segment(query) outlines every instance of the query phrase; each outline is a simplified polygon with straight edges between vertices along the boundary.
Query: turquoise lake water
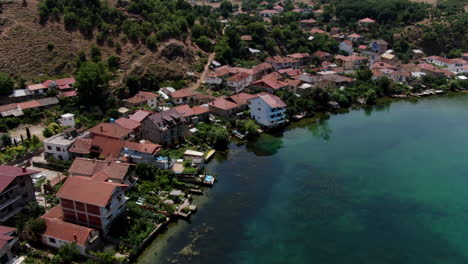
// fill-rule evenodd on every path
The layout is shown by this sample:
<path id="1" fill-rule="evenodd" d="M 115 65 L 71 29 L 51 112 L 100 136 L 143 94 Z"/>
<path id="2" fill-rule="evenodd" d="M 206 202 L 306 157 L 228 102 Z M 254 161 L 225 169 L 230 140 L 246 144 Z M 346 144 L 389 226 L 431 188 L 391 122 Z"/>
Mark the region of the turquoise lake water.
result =
<path id="1" fill-rule="evenodd" d="M 436 263 L 441 264 L 468 263 L 468 94 L 428 98 L 414 102 L 402 101 L 369 110 L 353 110 L 346 114 L 333 115 L 327 120 L 317 123 L 304 121 L 292 126 L 281 135 L 262 135 L 257 141 L 244 145 L 231 145 L 228 152 L 218 154 L 208 167 L 219 175 L 219 181 L 200 201 L 201 207 L 188 223 L 181 221 L 155 240 L 139 259 L 138 263 L 217 263 L 250 264 L 267 263 L 374 264 Z"/>

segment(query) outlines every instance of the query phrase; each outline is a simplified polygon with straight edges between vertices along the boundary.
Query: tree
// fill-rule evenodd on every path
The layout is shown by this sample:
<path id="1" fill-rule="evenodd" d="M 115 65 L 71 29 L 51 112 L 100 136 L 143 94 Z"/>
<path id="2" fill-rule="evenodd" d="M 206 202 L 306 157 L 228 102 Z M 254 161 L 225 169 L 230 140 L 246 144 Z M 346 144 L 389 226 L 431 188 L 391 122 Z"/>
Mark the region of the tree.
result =
<path id="1" fill-rule="evenodd" d="M 371 89 L 368 89 L 365 93 L 364 95 L 366 99 L 366 103 L 372 105 L 373 103 L 374 105 L 377 98 L 377 95 L 375 91 L 376 90 Z"/>
<path id="2" fill-rule="evenodd" d="M 222 1 L 220 5 L 220 11 L 222 16 L 227 18 L 228 17 L 229 17 L 233 10 L 232 10 L 233 8 L 232 3 L 228 1 Z"/>
<path id="3" fill-rule="evenodd" d="M 89 107 L 94 106 L 100 106 L 101 110 L 105 111 L 106 100 L 110 93 L 108 83 L 111 77 L 107 70 L 107 68 L 104 64 L 100 63 L 88 62 L 84 62 L 81 66 L 76 76 L 76 87 L 79 95 L 79 99 L 82 105 L 89 109 Z"/>
<path id="4" fill-rule="evenodd" d="M 31 140 L 31 133 L 29 127 L 26 127 L 26 136 L 28 140 Z"/>
<path id="5" fill-rule="evenodd" d="M 132 74 L 128 76 L 126 80 L 126 85 L 128 89 L 130 97 L 136 94 L 140 89 L 140 78 L 136 75 Z"/>
<path id="6" fill-rule="evenodd" d="M 26 227 L 25 231 L 35 240 L 38 240 L 39 236 L 45 231 L 46 227 L 45 220 L 42 218 L 32 218 L 26 222 Z"/>
<path id="7" fill-rule="evenodd" d="M 56 264 L 66 264 L 71 263 L 79 257 L 79 253 L 77 247 L 75 243 L 71 243 L 63 245 L 59 248 L 57 254 L 52 258 L 51 263 Z"/>
<path id="8" fill-rule="evenodd" d="M 0 73 L 0 95 L 1 95 L 5 96 L 10 95 L 14 88 L 14 83 L 10 76 L 4 73 Z"/>
<path id="9" fill-rule="evenodd" d="M 3 147 L 10 146 L 11 144 L 11 138 L 9 134 L 3 134 L 0 136 L 0 140 Z"/>
<path id="10" fill-rule="evenodd" d="M 95 45 L 94 44 L 91 48 L 91 59 L 95 62 L 97 63 L 98 62 L 101 60 L 101 52 L 99 48 Z"/>
<path id="11" fill-rule="evenodd" d="M 119 57 L 112 55 L 108 58 L 108 64 L 109 70 L 113 71 L 117 70 L 120 64 L 120 57 Z"/>
<path id="12" fill-rule="evenodd" d="M 248 119 L 243 122 L 243 130 L 248 133 L 249 136 L 253 136 L 258 134 L 258 130 L 260 127 L 255 121 L 251 119 Z"/>

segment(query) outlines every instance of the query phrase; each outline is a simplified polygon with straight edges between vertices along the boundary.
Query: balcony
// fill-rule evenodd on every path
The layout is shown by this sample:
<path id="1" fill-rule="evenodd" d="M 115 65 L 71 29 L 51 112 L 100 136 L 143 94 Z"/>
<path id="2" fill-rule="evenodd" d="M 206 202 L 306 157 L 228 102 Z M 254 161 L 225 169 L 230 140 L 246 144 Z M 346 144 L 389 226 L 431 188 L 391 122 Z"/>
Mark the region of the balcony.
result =
<path id="1" fill-rule="evenodd" d="M 273 108 L 271 112 L 273 114 L 284 113 L 286 109 L 284 108 Z"/>
<path id="2" fill-rule="evenodd" d="M 23 209 L 23 207 L 17 207 L 6 215 L 4 217 L 0 218 L 0 222 L 5 222 L 9 219 L 15 215 Z"/>
<path id="3" fill-rule="evenodd" d="M 10 205 L 13 204 L 21 198 L 21 196 L 19 195 L 13 198 L 11 198 L 4 202 L 0 204 L 0 210 L 1 210 Z"/>

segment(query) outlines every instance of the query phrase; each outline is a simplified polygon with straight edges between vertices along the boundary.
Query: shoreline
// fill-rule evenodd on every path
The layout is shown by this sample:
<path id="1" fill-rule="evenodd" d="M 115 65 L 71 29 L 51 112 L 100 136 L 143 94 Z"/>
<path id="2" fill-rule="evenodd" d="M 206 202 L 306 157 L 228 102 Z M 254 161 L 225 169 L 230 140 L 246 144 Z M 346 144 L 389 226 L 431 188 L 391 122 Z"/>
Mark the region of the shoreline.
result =
<path id="1" fill-rule="evenodd" d="M 301 119 L 288 122 L 288 124 L 282 128 L 263 132 L 266 134 L 270 134 L 276 136 L 281 136 L 284 132 L 295 128 L 299 128 L 306 124 L 300 124 L 303 123 L 315 123 L 329 118 L 329 116 L 349 113 L 352 110 L 364 110 L 369 109 L 373 110 L 374 107 L 384 106 L 388 106 L 395 102 L 407 101 L 410 102 L 417 102 L 422 99 L 436 98 L 443 96 L 454 96 L 464 94 L 468 94 L 468 90 L 463 90 L 459 91 L 451 91 L 441 94 L 422 97 L 414 97 L 410 96 L 406 98 L 384 97 L 378 98 L 375 105 L 353 105 L 349 107 L 337 109 L 333 111 L 319 112 L 315 112 L 313 116 L 305 117 Z M 161 252 L 162 253 L 166 250 L 171 238 L 179 233 L 189 226 L 190 219 L 189 221 L 178 219 L 175 221 L 171 221 L 162 232 L 157 235 L 141 252 L 131 263 L 145 264 L 148 263 L 159 263 L 163 261 Z M 197 203 L 198 210 L 202 210 L 206 204 L 212 201 L 208 195 L 212 187 L 204 187 L 207 191 L 202 195 L 198 196 L 192 201 Z M 261 136 L 261 134 L 253 138 L 241 140 L 231 136 L 229 143 L 240 145 L 245 145 Z M 213 163 L 214 157 L 205 164 L 208 165 Z M 150 258 L 150 260 L 146 260 L 143 258 Z M 184 221 L 181 223 L 178 221 Z"/>

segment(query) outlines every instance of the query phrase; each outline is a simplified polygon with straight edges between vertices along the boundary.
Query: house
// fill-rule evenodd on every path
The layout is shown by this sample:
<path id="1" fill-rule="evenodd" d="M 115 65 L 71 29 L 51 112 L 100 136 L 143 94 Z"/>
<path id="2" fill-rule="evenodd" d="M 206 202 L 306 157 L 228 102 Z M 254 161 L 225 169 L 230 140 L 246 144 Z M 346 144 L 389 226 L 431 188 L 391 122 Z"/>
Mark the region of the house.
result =
<path id="1" fill-rule="evenodd" d="M 447 67 L 450 62 L 450 59 L 445 58 L 438 56 L 431 56 L 427 58 L 426 57 L 426 62 L 434 64 L 438 66 L 445 67 Z"/>
<path id="2" fill-rule="evenodd" d="M 284 10 L 284 9 L 281 5 L 277 5 L 272 8 L 278 12 L 283 12 Z"/>
<path id="3" fill-rule="evenodd" d="M 462 73 L 467 73 L 468 71 L 467 65 L 468 67 L 468 61 L 465 60 L 460 58 L 453 58 L 455 59 L 450 59 L 447 65 L 447 69 L 452 72 L 457 73 L 455 74 Z"/>
<path id="4" fill-rule="evenodd" d="M 305 65 L 310 59 L 310 54 L 308 53 L 295 53 L 287 55 L 287 57 L 298 60 L 300 65 Z"/>
<path id="5" fill-rule="evenodd" d="M 449 77 L 453 75 L 453 73 L 445 69 L 441 69 L 431 64 L 423 63 L 419 64 L 418 65 L 419 71 L 425 73 L 425 74 L 437 77 Z"/>
<path id="6" fill-rule="evenodd" d="M 80 157 L 85 158 L 90 158 L 94 155 L 91 155 L 92 151 L 91 153 L 93 139 L 89 138 L 77 138 L 74 142 L 69 149 L 70 156 L 76 158 Z"/>
<path id="7" fill-rule="evenodd" d="M 47 92 L 49 88 L 41 83 L 37 84 L 27 85 L 26 88 L 30 93 L 34 95 L 43 94 Z"/>
<path id="8" fill-rule="evenodd" d="M 324 11 L 321 9 L 316 9 L 318 10 L 314 10 L 313 13 L 316 18 L 321 17 L 323 15 Z"/>
<path id="9" fill-rule="evenodd" d="M 279 80 L 279 78 L 281 78 L 280 74 L 276 72 L 271 73 L 265 76 L 261 79 L 251 84 L 251 87 L 256 88 L 258 88 L 264 90 L 265 92 L 273 94 L 275 91 L 280 90 L 286 89 L 288 85 L 287 84 L 286 82 Z"/>
<path id="10" fill-rule="evenodd" d="M 267 9 L 268 10 L 263 10 L 259 12 L 259 15 L 265 18 L 268 18 L 279 14 L 279 12 L 275 10 L 271 10 Z"/>
<path id="11" fill-rule="evenodd" d="M 221 117 L 227 119 L 235 118 L 238 113 L 242 111 L 242 107 L 235 103 L 231 101 L 221 98 L 219 98 L 214 101 L 208 104 L 210 112 L 211 112 L 216 115 Z"/>
<path id="12" fill-rule="evenodd" d="M 117 161 L 100 160 L 84 158 L 76 158 L 70 167 L 68 171 L 69 175 L 73 177 L 86 177 L 90 178 L 100 173 L 104 173 L 108 176 L 104 181 L 116 183 L 121 183 L 128 184 L 133 182 L 135 173 L 135 167 L 133 164 Z M 111 140 L 110 138 L 110 142 L 115 143 Z M 119 152 L 122 150 L 120 148 Z"/>
<path id="13" fill-rule="evenodd" d="M 348 37 L 346 38 L 354 43 L 358 43 L 364 38 L 361 35 L 354 33 L 350 34 L 347 36 Z"/>
<path id="14" fill-rule="evenodd" d="M 265 62 L 267 62 L 273 65 L 274 69 L 277 70 L 287 68 L 295 68 L 299 66 L 299 60 L 293 58 L 278 56 L 272 56 L 274 57 L 270 57 L 266 58 Z"/>
<path id="15" fill-rule="evenodd" d="M 64 132 L 43 140 L 44 150 L 44 154 L 45 158 L 52 157 L 58 160 L 69 160 L 71 157 L 69 149 L 75 141 L 78 136 L 78 134 L 76 130 L 72 128 L 67 128 Z"/>
<path id="16" fill-rule="evenodd" d="M 169 94 L 169 96 L 172 102 L 177 105 L 184 104 L 189 104 L 193 103 L 195 95 L 198 94 L 198 93 L 193 90 L 189 88 L 184 88 L 186 89 L 181 89 L 176 91 Z"/>
<path id="17" fill-rule="evenodd" d="M 336 74 L 326 74 L 328 75 L 323 75 L 317 83 L 317 86 L 323 88 L 332 88 L 336 87 L 349 86 L 353 81 L 351 78 L 344 76 Z"/>
<path id="18" fill-rule="evenodd" d="M 0 115 L 3 117 L 13 116 L 16 117 L 21 116 L 24 114 L 20 107 L 16 104 L 14 103 L 10 103 L 12 104 L 1 105 L 0 108 Z"/>
<path id="19" fill-rule="evenodd" d="M 331 54 L 323 51 L 315 51 L 317 52 L 313 53 L 313 56 L 319 57 L 321 61 L 328 61 L 332 59 Z"/>
<path id="20" fill-rule="evenodd" d="M 239 93 L 241 91 L 251 83 L 253 78 L 253 75 L 244 72 L 240 72 L 230 77 L 226 80 L 227 82 L 227 86 L 233 89 L 235 93 Z"/>
<path id="21" fill-rule="evenodd" d="M 135 139 L 136 140 L 140 140 L 141 138 L 141 123 L 135 120 L 130 119 L 128 118 L 122 117 L 116 120 L 115 119 L 115 124 L 132 131 L 133 132 L 131 132 Z"/>
<path id="22" fill-rule="evenodd" d="M 274 66 L 267 62 L 264 62 L 252 67 L 252 69 L 254 72 L 253 81 L 256 81 L 263 77 L 265 75 L 270 73 L 274 71 Z"/>
<path id="23" fill-rule="evenodd" d="M 317 23 L 315 19 L 311 18 L 310 19 L 306 19 L 300 20 L 300 25 L 305 28 L 310 28 L 316 25 L 316 23 Z"/>
<path id="24" fill-rule="evenodd" d="M 389 53 L 385 53 L 381 55 L 381 57 L 382 61 L 390 64 L 393 64 L 398 62 L 398 59 L 396 55 Z"/>
<path id="25" fill-rule="evenodd" d="M 257 96 L 255 95 L 254 95 L 246 93 L 241 93 L 234 95 L 226 99 L 229 100 L 239 105 L 242 110 L 246 110 L 248 108 L 249 100 Z"/>
<path id="26" fill-rule="evenodd" d="M 365 57 L 360 56 L 356 55 L 352 55 L 348 56 L 337 55 L 336 57 L 335 55 L 335 59 L 340 66 L 344 67 L 345 70 L 350 70 L 359 68 L 359 66 L 364 64 L 367 63 L 368 59 Z"/>
<path id="27" fill-rule="evenodd" d="M 339 46 L 339 50 L 341 50 L 345 52 L 349 55 L 351 55 L 353 52 L 353 43 L 349 40 L 345 40 L 341 42 L 340 42 Z"/>
<path id="28" fill-rule="evenodd" d="M 58 120 L 60 124 L 60 126 L 64 127 L 68 127 L 75 128 L 75 121 L 74 114 L 68 113 L 61 115 L 61 118 Z"/>
<path id="29" fill-rule="evenodd" d="M 110 138 L 124 140 L 130 139 L 133 137 L 132 132 L 133 134 L 132 130 L 123 127 L 115 123 L 101 123 L 97 125 L 88 130 L 93 136 L 97 136 Z"/>
<path id="30" fill-rule="evenodd" d="M 60 204 L 62 208 L 63 216 L 64 221 L 102 230 L 103 234 L 107 234 L 113 222 L 124 210 L 126 202 L 128 198 L 124 196 L 124 191 L 128 185 L 118 183 L 102 181 L 99 179 L 106 173 L 101 172 L 91 177 L 68 177 L 56 195 L 60 200 Z"/>
<path id="31" fill-rule="evenodd" d="M 249 104 L 251 118 L 261 125 L 267 127 L 272 127 L 276 126 L 285 122 L 285 118 L 286 104 L 278 97 L 274 95 L 266 93 L 261 93 L 257 97 L 250 99 L 250 106 Z"/>
<path id="32" fill-rule="evenodd" d="M 422 50 L 418 49 L 414 49 L 412 50 L 413 52 L 413 56 L 416 58 L 420 58 L 424 57 L 424 52 Z"/>
<path id="33" fill-rule="evenodd" d="M 154 143 L 167 146 L 168 145 L 173 145 L 183 141 L 185 136 L 187 135 L 188 127 L 188 120 L 175 109 L 171 107 L 171 109 L 161 112 L 152 114 L 143 120 L 142 125 L 142 137 Z"/>
<path id="34" fill-rule="evenodd" d="M 65 245 L 74 243 L 78 251 L 81 255 L 86 255 L 88 251 L 96 251 L 96 249 L 100 247 L 101 243 L 100 235 L 98 230 L 72 223 L 64 221 L 64 210 L 60 204 L 51 209 L 42 216 L 41 217 L 45 222 L 46 229 L 41 235 L 40 241 L 47 246 L 55 248 L 59 248 Z M 78 207 L 85 206 L 83 205 L 79 205 Z M 90 216 L 91 220 L 92 216 Z"/>
<path id="35" fill-rule="evenodd" d="M 0 165 L 0 223 L 4 224 L 11 223 L 15 215 L 19 212 L 30 202 L 36 201 L 31 175 L 34 174 L 39 173 L 39 171 L 30 170 L 23 167 L 19 167 L 4 165 Z"/>
<path id="36" fill-rule="evenodd" d="M 372 25 L 376 23 L 376 21 L 370 18 L 363 18 L 365 19 L 361 19 L 357 21 L 357 25 L 360 27 L 369 27 L 367 26 Z"/>
<path id="37" fill-rule="evenodd" d="M 189 120 L 193 124 L 197 124 L 200 122 L 207 122 L 209 119 L 209 114 L 210 112 L 208 107 L 200 106 L 195 106 L 191 107 L 188 105 L 181 105 L 174 108 L 177 111 L 184 117 Z"/>
<path id="38" fill-rule="evenodd" d="M 154 112 L 143 110 L 137 110 L 136 112 L 131 115 L 130 115 L 129 119 L 136 121 L 140 123 L 147 117 L 153 113 Z"/>
<path id="39" fill-rule="evenodd" d="M 379 39 L 377 40 L 373 40 L 371 41 L 369 47 L 370 45 L 371 50 L 379 54 L 383 54 L 388 48 L 388 44 L 385 40 Z"/>
<path id="40" fill-rule="evenodd" d="M 14 253 L 19 247 L 19 242 L 18 240 L 16 228 L 9 227 L 5 226 L 0 226 L 0 263 L 2 263 L 9 264 L 14 263 Z"/>
<path id="41" fill-rule="evenodd" d="M 241 38 L 242 41 L 252 41 L 252 36 L 250 35 L 242 35 Z"/>
<path id="42" fill-rule="evenodd" d="M 132 142 L 125 142 L 124 148 L 122 150 L 121 155 L 125 158 L 129 160 L 130 162 L 139 164 L 140 163 L 148 163 L 156 165 L 157 157 L 162 149 L 162 145 L 155 144 L 148 141 L 143 141 L 138 143 Z"/>
<path id="43" fill-rule="evenodd" d="M 342 30 L 338 27 L 332 27 L 330 30 L 330 34 L 333 35 L 339 34 L 341 31 Z"/>
<path id="44" fill-rule="evenodd" d="M 156 94 L 151 92 L 140 91 L 132 97 L 128 98 L 124 100 L 124 106 L 130 108 L 139 106 L 146 105 L 152 109 L 153 109 L 157 108 L 159 95 Z"/>
<path id="45" fill-rule="evenodd" d="M 321 29 L 315 27 L 313 28 L 308 32 L 313 35 L 318 34 L 328 34 L 327 32 Z"/>

